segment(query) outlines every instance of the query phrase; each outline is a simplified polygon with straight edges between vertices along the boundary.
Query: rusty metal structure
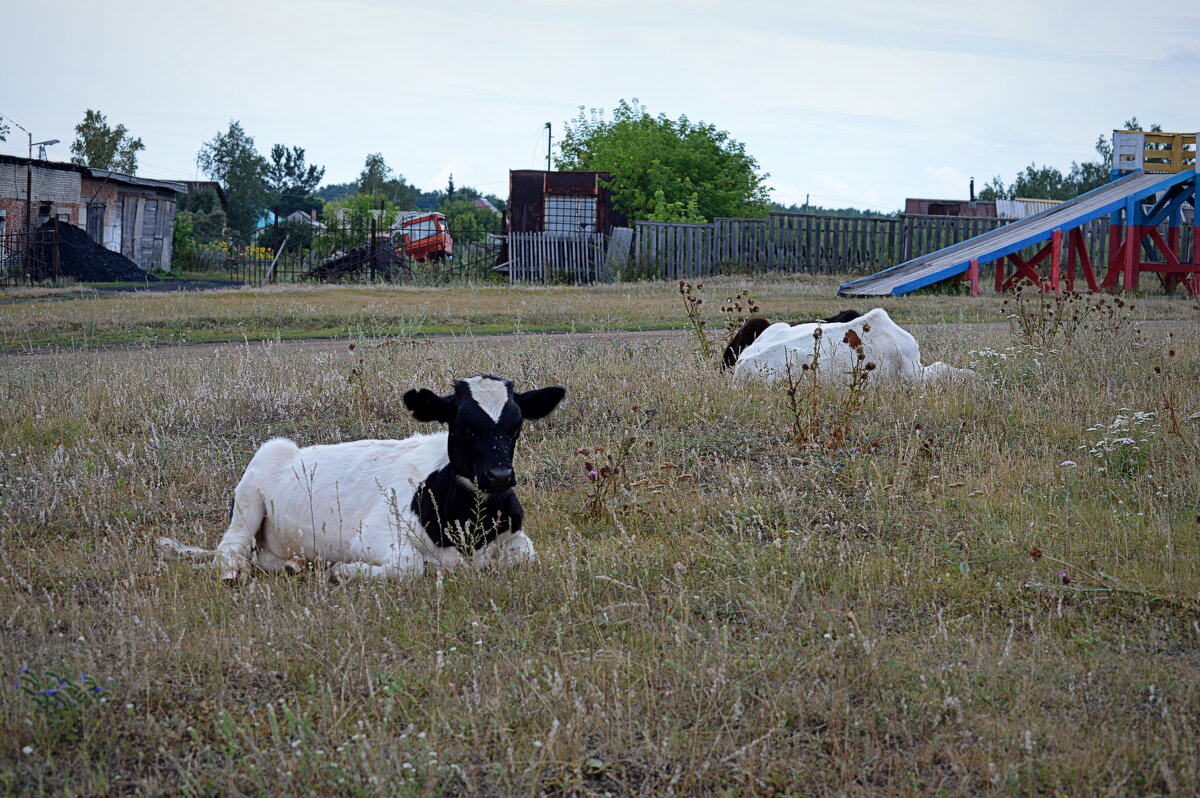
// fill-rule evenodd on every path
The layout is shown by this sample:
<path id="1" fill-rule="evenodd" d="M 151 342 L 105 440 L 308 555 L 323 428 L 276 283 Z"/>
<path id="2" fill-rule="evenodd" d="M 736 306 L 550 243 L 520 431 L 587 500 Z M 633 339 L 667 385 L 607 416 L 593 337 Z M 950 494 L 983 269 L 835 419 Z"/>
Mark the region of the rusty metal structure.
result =
<path id="1" fill-rule="evenodd" d="M 533 170 L 511 170 L 510 174 L 509 207 L 507 233 L 544 233 L 566 237 L 575 234 L 610 234 L 613 227 L 625 226 L 626 221 L 613 207 L 611 190 L 606 185 L 611 179 L 611 173 L 595 171 L 561 172 Z"/>

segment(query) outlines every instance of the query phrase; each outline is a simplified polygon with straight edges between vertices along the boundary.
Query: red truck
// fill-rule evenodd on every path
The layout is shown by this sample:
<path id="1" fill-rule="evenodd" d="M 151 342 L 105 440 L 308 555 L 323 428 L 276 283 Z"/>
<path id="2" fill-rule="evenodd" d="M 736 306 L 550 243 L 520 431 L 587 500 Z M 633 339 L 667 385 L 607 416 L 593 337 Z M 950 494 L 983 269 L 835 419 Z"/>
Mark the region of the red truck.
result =
<path id="1" fill-rule="evenodd" d="M 396 253 L 419 261 L 430 259 L 443 259 L 453 255 L 453 243 L 443 214 L 435 212 L 421 211 L 403 211 L 398 214 L 393 231 L 393 239 L 396 243 Z"/>

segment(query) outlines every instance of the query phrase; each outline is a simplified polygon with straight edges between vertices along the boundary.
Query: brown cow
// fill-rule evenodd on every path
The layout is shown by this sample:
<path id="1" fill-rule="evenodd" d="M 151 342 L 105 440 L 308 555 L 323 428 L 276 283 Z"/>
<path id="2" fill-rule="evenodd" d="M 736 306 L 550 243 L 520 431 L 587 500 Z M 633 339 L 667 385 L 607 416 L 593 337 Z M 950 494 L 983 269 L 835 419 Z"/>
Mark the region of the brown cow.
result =
<path id="1" fill-rule="evenodd" d="M 756 340 L 763 331 L 772 324 L 768 319 L 761 317 L 753 317 L 745 321 L 730 340 L 723 354 L 723 368 L 732 368 L 736 363 L 739 355 Z M 860 312 L 852 309 L 848 309 L 826 318 L 814 322 L 840 323 L 851 321 L 861 316 Z M 791 326 L 795 326 L 812 322 L 790 322 Z"/>

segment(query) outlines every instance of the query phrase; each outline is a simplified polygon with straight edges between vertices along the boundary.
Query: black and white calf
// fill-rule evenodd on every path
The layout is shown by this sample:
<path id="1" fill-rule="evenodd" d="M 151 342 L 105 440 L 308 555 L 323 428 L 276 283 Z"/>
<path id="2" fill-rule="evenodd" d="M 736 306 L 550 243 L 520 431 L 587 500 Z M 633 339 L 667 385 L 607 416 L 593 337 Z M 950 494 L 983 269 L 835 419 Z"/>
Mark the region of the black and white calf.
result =
<path id="1" fill-rule="evenodd" d="M 512 457 L 524 420 L 540 419 L 556 409 L 566 390 L 555 386 L 515 394 L 511 382 L 490 376 L 478 376 L 456 381 L 454 394 L 442 397 L 426 389 L 408 391 L 402 399 L 417 421 L 446 423 L 447 431 L 415 435 L 403 440 L 368 440 L 300 448 L 289 439 L 276 438 L 261 445 L 235 489 L 231 521 L 214 554 L 225 581 L 239 581 L 249 573 L 252 563 L 268 571 L 299 568 L 306 562 L 329 562 L 331 574 L 343 578 L 370 577 L 401 579 L 423 573 L 427 563 L 439 569 L 462 565 L 466 553 L 478 566 L 534 560 L 535 548 L 523 529 L 524 513 L 513 489 L 515 481 Z M 163 545 L 193 554 L 202 552 L 163 539 Z"/>

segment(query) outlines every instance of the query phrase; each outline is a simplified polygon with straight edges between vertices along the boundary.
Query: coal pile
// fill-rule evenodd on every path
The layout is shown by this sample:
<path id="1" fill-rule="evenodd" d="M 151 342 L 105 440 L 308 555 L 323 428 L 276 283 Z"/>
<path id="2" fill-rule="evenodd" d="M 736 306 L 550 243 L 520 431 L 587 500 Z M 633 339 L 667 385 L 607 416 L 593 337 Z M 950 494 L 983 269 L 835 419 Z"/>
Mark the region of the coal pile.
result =
<path id="1" fill-rule="evenodd" d="M 50 220 L 37 228 L 38 238 L 36 261 L 36 270 L 41 274 L 33 274 L 34 279 L 46 279 L 54 277 L 53 254 L 53 239 L 56 232 L 59 244 L 59 274 L 84 282 L 115 282 L 122 281 L 155 282 L 157 278 L 140 269 L 133 261 L 94 242 L 87 232 L 72 224 L 55 220 Z"/>
<path id="2" fill-rule="evenodd" d="M 375 276 L 387 279 L 393 279 L 403 276 L 411 276 L 408 264 L 398 256 L 390 244 L 381 242 L 352 249 L 338 256 L 329 259 L 305 273 L 303 278 L 328 282 L 335 282 L 352 275 L 369 276 L 373 266 Z"/>

